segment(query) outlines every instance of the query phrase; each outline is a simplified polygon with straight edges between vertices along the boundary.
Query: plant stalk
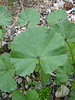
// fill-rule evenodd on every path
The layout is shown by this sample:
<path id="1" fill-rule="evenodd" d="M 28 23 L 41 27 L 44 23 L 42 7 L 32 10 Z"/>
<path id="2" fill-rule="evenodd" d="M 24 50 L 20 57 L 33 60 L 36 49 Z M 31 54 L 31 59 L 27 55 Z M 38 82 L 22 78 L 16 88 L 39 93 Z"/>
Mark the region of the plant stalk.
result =
<path id="1" fill-rule="evenodd" d="M 42 90 L 43 88 L 43 68 L 41 66 L 41 80 Z"/>
<path id="2" fill-rule="evenodd" d="M 73 63 L 74 68 L 75 66 L 75 64 L 73 54 L 72 50 L 67 40 L 66 42 L 70 50 L 71 55 Z"/>
<path id="3" fill-rule="evenodd" d="M 2 39 L 0 39 L 1 45 L 0 54 L 1 56 L 2 46 Z"/>

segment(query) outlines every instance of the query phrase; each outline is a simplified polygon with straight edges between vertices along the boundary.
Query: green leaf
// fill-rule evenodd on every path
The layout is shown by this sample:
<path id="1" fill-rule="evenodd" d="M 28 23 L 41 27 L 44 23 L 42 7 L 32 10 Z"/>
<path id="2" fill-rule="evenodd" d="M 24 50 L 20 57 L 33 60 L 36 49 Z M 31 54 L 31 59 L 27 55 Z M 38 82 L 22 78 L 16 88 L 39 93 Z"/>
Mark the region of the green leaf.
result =
<path id="1" fill-rule="evenodd" d="M 74 81 L 72 83 L 72 90 L 75 91 L 75 78 Z"/>
<path id="2" fill-rule="evenodd" d="M 56 77 L 54 81 L 56 84 L 57 85 L 59 86 L 60 84 L 60 79 Z"/>
<path id="3" fill-rule="evenodd" d="M 47 74 L 43 73 L 43 83 L 46 83 L 49 79 L 51 75 L 49 74 Z M 40 73 L 40 80 L 41 78 L 41 71 Z"/>
<path id="4" fill-rule="evenodd" d="M 13 0 L 8 0 L 8 2 L 13 3 Z"/>
<path id="5" fill-rule="evenodd" d="M 49 87 L 47 86 L 45 87 L 41 90 L 39 94 L 40 94 L 40 98 L 46 99 L 50 99 L 50 95 L 51 91 Z"/>
<path id="6" fill-rule="evenodd" d="M 0 40 L 5 34 L 5 30 L 6 32 L 5 27 L 4 29 L 1 25 L 0 27 Z"/>
<path id="7" fill-rule="evenodd" d="M 39 86 L 39 82 L 35 81 L 33 81 L 32 84 L 38 86 Z"/>
<path id="8" fill-rule="evenodd" d="M 12 18 L 11 19 L 11 15 L 9 11 L 8 11 L 6 6 L 0 6 L 0 26 L 3 26 L 1 25 L 6 26 L 10 25 L 10 22 Z"/>
<path id="9" fill-rule="evenodd" d="M 56 75 L 60 82 L 64 83 L 67 82 L 68 78 L 68 75 L 65 74 L 67 73 L 63 72 L 64 70 L 63 66 L 62 68 L 61 66 L 59 71 L 58 71 Z"/>
<path id="10" fill-rule="evenodd" d="M 68 15 L 65 10 L 56 10 L 56 11 L 49 13 L 47 20 L 48 23 L 52 25 L 56 24 L 57 23 L 61 20 L 68 17 Z"/>
<path id="11" fill-rule="evenodd" d="M 75 91 L 72 91 L 71 94 L 70 100 L 75 100 Z"/>
<path id="12" fill-rule="evenodd" d="M 56 74 L 56 75 L 60 82 L 65 83 L 68 81 L 69 75 L 74 73 L 74 67 L 73 66 L 68 64 L 69 63 L 66 63 L 62 66 L 60 66 Z"/>
<path id="13" fill-rule="evenodd" d="M 39 96 L 37 92 L 34 90 L 29 90 L 26 94 L 25 98 L 27 99 L 25 100 L 38 100 Z"/>
<path id="14" fill-rule="evenodd" d="M 17 90 L 13 92 L 13 95 L 12 100 L 38 100 L 39 96 L 37 92 L 34 90 L 28 90 L 25 96 L 18 90 Z"/>
<path id="15" fill-rule="evenodd" d="M 10 55 L 6 53 L 5 53 L 1 55 L 0 58 L 0 88 L 2 91 L 9 92 L 13 90 L 15 90 L 16 86 L 17 86 L 14 80 L 13 81 L 14 69 L 12 66 L 9 61 L 10 59 Z"/>
<path id="16" fill-rule="evenodd" d="M 13 0 L 8 0 L 10 6 L 13 7 Z"/>
<path id="17" fill-rule="evenodd" d="M 24 98 L 26 97 L 18 90 L 15 90 L 13 93 L 13 95 L 12 100 L 28 100 Z"/>
<path id="18" fill-rule="evenodd" d="M 23 26 L 25 26 L 29 21 L 29 25 L 28 26 L 32 27 L 38 24 L 38 23 L 40 19 L 40 14 L 36 9 L 32 8 L 28 8 L 22 11 L 21 12 L 18 17 L 18 25 L 22 27 Z"/>
<path id="19" fill-rule="evenodd" d="M 2 30 L 0 28 L 0 40 L 2 37 Z"/>
<path id="20" fill-rule="evenodd" d="M 52 27 L 55 31 L 55 32 L 60 33 L 62 33 L 60 34 L 64 37 L 63 38 L 70 42 L 75 42 L 75 24 L 68 21 L 69 20 L 63 20 L 65 21 L 61 21 L 56 24 Z"/>
<path id="21" fill-rule="evenodd" d="M 67 57 L 66 52 L 66 48 L 64 46 L 65 41 L 64 40 L 59 33 L 55 33 L 52 29 L 47 29 L 46 27 L 40 26 L 42 27 L 36 27 L 31 29 L 27 29 L 26 31 L 21 33 L 20 35 L 19 33 L 19 36 L 15 38 L 13 42 L 11 44 L 11 63 L 14 64 L 14 68 L 15 67 L 18 74 L 22 76 L 28 75 L 34 71 L 32 70 L 34 70 L 37 63 L 37 59 L 39 61 L 41 66 L 42 66 L 45 73 L 48 74 L 49 72 L 49 74 L 58 68 L 58 66 L 63 65 L 66 61 Z"/>

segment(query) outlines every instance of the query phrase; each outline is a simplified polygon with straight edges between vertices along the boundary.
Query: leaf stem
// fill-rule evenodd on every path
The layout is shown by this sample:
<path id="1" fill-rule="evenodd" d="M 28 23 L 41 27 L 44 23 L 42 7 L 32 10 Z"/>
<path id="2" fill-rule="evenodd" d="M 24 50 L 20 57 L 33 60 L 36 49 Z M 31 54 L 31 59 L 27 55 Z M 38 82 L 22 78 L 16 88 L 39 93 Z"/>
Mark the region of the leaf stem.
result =
<path id="1" fill-rule="evenodd" d="M 42 90 L 43 88 L 43 68 L 41 66 L 41 80 Z"/>
<path id="2" fill-rule="evenodd" d="M 43 80 L 43 68 L 40 63 L 40 57 L 37 57 L 38 61 L 39 59 L 39 63 L 41 70 L 41 80 L 42 90 L 43 88 L 43 83 L 44 85 Z"/>
<path id="3" fill-rule="evenodd" d="M 1 55 L 2 47 L 2 39 L 0 39 L 1 45 L 0 51 L 0 55 Z"/>
<path id="4" fill-rule="evenodd" d="M 67 40 L 66 42 L 70 50 L 71 55 L 73 63 L 74 68 L 75 66 L 75 64 L 73 54 L 72 50 Z"/>

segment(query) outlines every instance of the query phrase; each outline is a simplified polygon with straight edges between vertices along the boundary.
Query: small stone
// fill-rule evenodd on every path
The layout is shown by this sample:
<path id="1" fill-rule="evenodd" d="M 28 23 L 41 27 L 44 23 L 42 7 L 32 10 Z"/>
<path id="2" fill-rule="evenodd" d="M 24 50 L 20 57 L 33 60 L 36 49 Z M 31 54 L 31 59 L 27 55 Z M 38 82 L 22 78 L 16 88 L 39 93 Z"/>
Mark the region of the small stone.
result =
<path id="1" fill-rule="evenodd" d="M 9 94 L 9 98 L 12 98 L 12 94 Z"/>
<path id="2" fill-rule="evenodd" d="M 3 46 L 7 43 L 5 41 L 2 41 L 2 46 Z M 1 41 L 0 43 L 0 49 L 1 47 Z"/>
<path id="3" fill-rule="evenodd" d="M 32 73 L 32 78 L 35 79 L 35 75 L 33 74 Z"/>
<path id="4" fill-rule="evenodd" d="M 66 3 L 62 1 L 61 1 L 58 3 L 60 8 L 63 8 L 63 5 Z"/>
<path id="5" fill-rule="evenodd" d="M 28 89 L 29 87 L 29 85 L 25 85 L 25 88 Z"/>
<path id="6" fill-rule="evenodd" d="M 22 78 L 18 78 L 20 79 L 17 79 L 18 84 L 21 84 L 22 82 Z"/>
<path id="7" fill-rule="evenodd" d="M 21 33 L 22 32 L 18 30 L 17 35 Z"/>
<path id="8" fill-rule="evenodd" d="M 71 3 L 66 3 L 62 6 L 64 6 L 64 8 L 69 9 L 73 8 L 73 4 Z"/>
<path id="9" fill-rule="evenodd" d="M 8 95 L 6 93 L 2 93 L 2 97 L 3 99 L 7 98 Z"/>
<path id="10" fill-rule="evenodd" d="M 54 3 L 55 10 L 59 10 L 59 4 L 58 3 Z"/>
<path id="11" fill-rule="evenodd" d="M 71 18 L 74 23 L 75 21 L 75 15 L 72 15 Z"/>
<path id="12" fill-rule="evenodd" d="M 67 2 L 73 3 L 73 0 L 64 0 Z"/>
<path id="13" fill-rule="evenodd" d="M 21 30 L 24 31 L 26 30 L 26 27 L 22 27 Z"/>
<path id="14" fill-rule="evenodd" d="M 29 77 L 27 75 L 26 77 L 27 83 L 29 81 Z"/>
<path id="15" fill-rule="evenodd" d="M 27 92 L 25 91 L 23 93 L 25 96 Z"/>
<path id="16" fill-rule="evenodd" d="M 61 87 L 56 91 L 55 95 L 57 98 L 64 97 L 69 94 L 69 90 L 65 85 L 61 85 Z"/>
<path id="17" fill-rule="evenodd" d="M 47 9 L 47 13 L 50 13 L 51 11 L 51 9 Z"/>

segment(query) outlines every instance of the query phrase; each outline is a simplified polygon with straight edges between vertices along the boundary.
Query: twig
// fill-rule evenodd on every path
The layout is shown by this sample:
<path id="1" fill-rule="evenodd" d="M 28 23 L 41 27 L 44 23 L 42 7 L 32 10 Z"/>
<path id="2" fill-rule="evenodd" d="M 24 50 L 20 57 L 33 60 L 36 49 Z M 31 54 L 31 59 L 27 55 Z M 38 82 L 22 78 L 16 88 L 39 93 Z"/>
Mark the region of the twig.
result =
<path id="1" fill-rule="evenodd" d="M 18 14 L 17 17 L 15 19 L 14 24 L 13 22 L 12 27 L 15 26 L 16 23 L 18 18 Z"/>
<path id="2" fill-rule="evenodd" d="M 22 10 L 24 10 L 24 7 L 22 1 L 20 0 L 21 6 L 22 6 Z"/>

